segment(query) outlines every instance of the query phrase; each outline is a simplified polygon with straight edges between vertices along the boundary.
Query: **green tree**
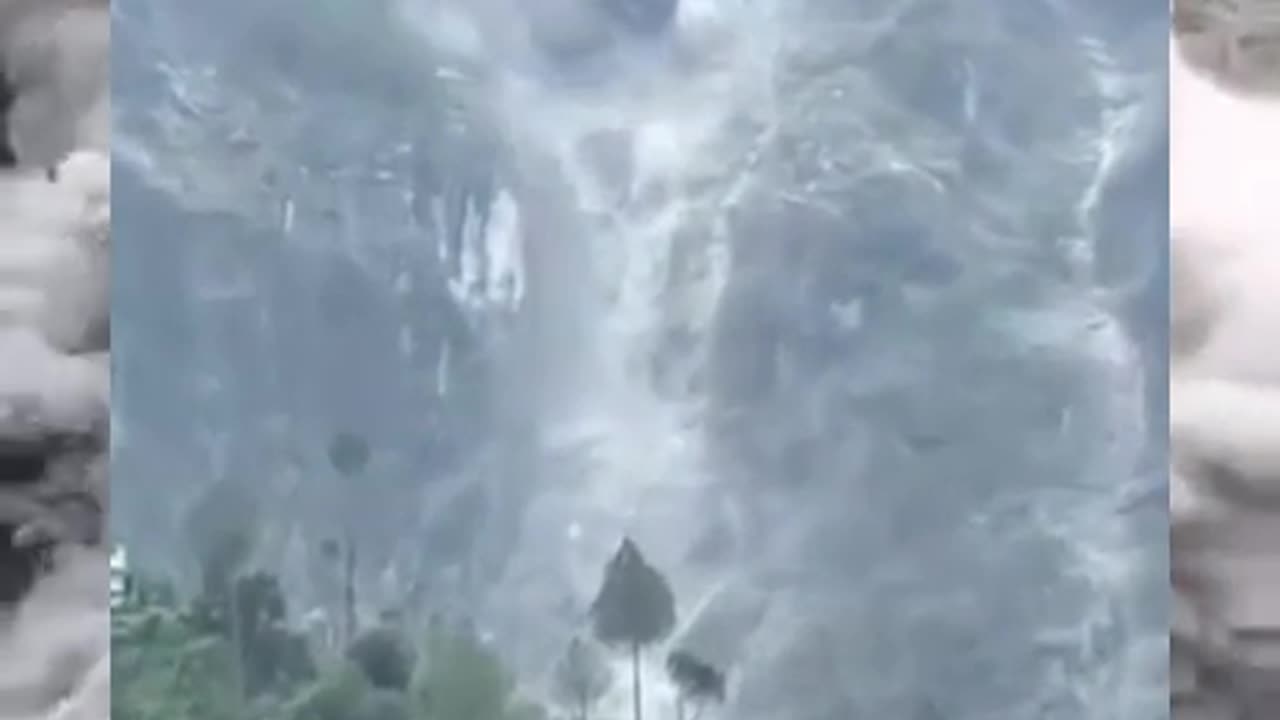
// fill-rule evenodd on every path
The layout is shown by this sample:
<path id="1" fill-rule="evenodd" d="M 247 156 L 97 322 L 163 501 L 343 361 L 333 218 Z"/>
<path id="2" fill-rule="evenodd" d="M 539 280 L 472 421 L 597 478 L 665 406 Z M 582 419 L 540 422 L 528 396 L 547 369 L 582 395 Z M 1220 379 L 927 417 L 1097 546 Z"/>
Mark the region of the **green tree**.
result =
<path id="1" fill-rule="evenodd" d="M 245 720 L 247 708 L 238 695 L 234 651 L 225 638 L 205 634 L 180 614 L 164 609 L 142 609 L 113 612 L 112 627 L 112 717 L 118 720 Z"/>
<path id="2" fill-rule="evenodd" d="M 248 692 L 253 696 L 268 692 L 287 692 L 301 683 L 314 678 L 315 668 L 305 638 L 288 627 L 286 602 L 278 580 L 274 575 L 264 572 L 255 572 L 239 579 L 234 586 L 237 600 L 234 606 L 238 617 L 235 627 L 239 628 L 242 652 L 239 660 L 246 671 Z"/>
<path id="3" fill-rule="evenodd" d="M 348 482 L 343 489 L 343 493 L 353 497 L 355 479 L 363 473 L 369 462 L 371 455 L 369 444 L 362 436 L 347 432 L 339 432 L 332 437 L 328 449 L 329 464 Z M 343 644 L 349 644 L 357 633 L 357 592 L 356 587 L 357 565 L 357 546 L 351 526 L 352 521 L 349 517 L 344 521 L 343 558 L 343 636 Z"/>
<path id="4" fill-rule="evenodd" d="M 414 650 L 399 631 L 392 627 L 382 626 L 365 630 L 358 635 L 346 652 L 348 660 L 360 668 L 373 686 L 383 690 L 405 691 L 411 682 L 416 658 Z"/>
<path id="5" fill-rule="evenodd" d="M 284 716 L 288 720 L 351 720 L 359 717 L 366 702 L 366 696 L 374 689 L 359 668 L 349 663 L 344 663 L 322 675 L 316 682 L 305 688 L 286 705 Z"/>
<path id="6" fill-rule="evenodd" d="M 685 720 L 687 707 L 694 706 L 694 715 L 688 720 L 696 720 L 709 702 L 723 703 L 726 695 L 726 682 L 723 673 L 710 664 L 687 651 L 677 650 L 670 654 L 666 662 L 666 668 L 670 678 L 679 690 L 677 713 L 678 720 Z"/>
<path id="7" fill-rule="evenodd" d="M 154 578 L 144 575 L 132 574 L 129 588 L 133 597 L 133 601 L 146 606 L 173 608 L 178 605 L 178 593 L 172 582 L 166 578 Z"/>
<path id="8" fill-rule="evenodd" d="M 314 662 L 304 636 L 288 628 L 286 603 L 277 579 L 271 574 L 259 571 L 240 577 L 233 582 L 229 592 L 203 593 L 189 604 L 189 620 L 201 633 L 228 638 L 234 649 L 242 678 L 241 687 L 245 698 L 253 698 L 267 693 L 278 694 L 291 692 L 298 684 L 310 680 L 315 674 Z"/>
<path id="9" fill-rule="evenodd" d="M 595 635 L 604 645 L 629 650 L 632 664 L 633 706 L 635 720 L 642 720 L 642 691 L 640 658 L 642 649 L 664 639 L 674 627 L 676 619 L 674 595 L 666 579 L 646 561 L 636 545 L 629 538 L 624 540 L 606 568 L 604 582 L 591 607 L 591 613 Z"/>
<path id="10" fill-rule="evenodd" d="M 200 567 L 203 595 L 206 601 L 203 610 L 213 622 L 229 622 L 231 642 L 238 658 L 246 653 L 239 625 L 240 614 L 237 608 L 236 580 L 249 560 L 256 544 L 259 524 L 258 509 L 250 487 L 237 482 L 221 481 L 209 487 L 190 508 L 187 516 L 189 539 Z M 236 695 L 245 698 L 248 682 L 238 662 L 234 670 L 239 674 Z"/>
<path id="11" fill-rule="evenodd" d="M 508 720 L 515 708 L 514 679 L 494 652 L 479 642 L 471 633 L 438 625 L 429 634 L 412 683 L 412 696 L 427 720 Z"/>
<path id="12" fill-rule="evenodd" d="M 364 697 L 356 717 L 360 720 L 420 720 L 416 715 L 409 697 L 402 691 L 373 688 Z"/>
<path id="13" fill-rule="evenodd" d="M 218 603 L 203 594 L 185 605 L 171 597 L 153 598 L 141 593 L 115 608 L 112 615 L 112 717 L 133 720 L 280 720 L 280 699 L 296 693 L 299 685 L 314 677 L 314 664 L 302 637 L 290 631 L 284 623 L 284 600 L 274 576 L 257 572 L 239 579 L 235 584 L 245 651 L 242 656 L 231 638 L 230 603 L 224 598 Z M 252 698 L 241 694 L 246 677 L 255 684 Z"/>
<path id="14" fill-rule="evenodd" d="M 613 673 L 595 648 L 580 638 L 574 638 L 557 664 L 553 675 L 553 690 L 558 701 L 572 710 L 574 720 L 588 720 L 596 706 L 608 692 L 613 682 Z"/>
<path id="15" fill-rule="evenodd" d="M 237 693 L 227 691 L 239 687 L 240 669 L 235 649 L 229 641 L 222 637 L 205 636 L 195 639 L 186 645 L 179 656 L 175 671 L 176 677 L 171 696 L 177 700 L 184 717 L 205 720 L 242 720 L 246 713 L 245 703 Z"/>
<path id="16" fill-rule="evenodd" d="M 193 636 L 174 613 L 158 611 L 133 611 L 123 609 L 112 612 L 112 670 L 113 674 L 112 717 L 122 720 L 181 720 L 181 716 L 169 695 L 176 681 L 174 670 L 183 647 Z"/>

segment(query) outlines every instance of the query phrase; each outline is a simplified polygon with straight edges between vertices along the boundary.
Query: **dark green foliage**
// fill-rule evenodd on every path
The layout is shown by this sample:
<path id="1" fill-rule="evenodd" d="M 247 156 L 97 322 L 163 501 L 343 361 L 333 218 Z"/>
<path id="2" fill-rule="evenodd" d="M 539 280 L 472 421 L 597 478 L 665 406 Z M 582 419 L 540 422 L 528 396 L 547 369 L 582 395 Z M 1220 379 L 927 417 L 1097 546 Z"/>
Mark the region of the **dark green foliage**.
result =
<path id="1" fill-rule="evenodd" d="M 112 632 L 112 717 L 118 720 L 245 720 L 245 707 L 237 698 L 234 654 L 224 638 L 202 634 L 182 616 L 168 610 L 145 609 L 114 613 Z"/>
<path id="2" fill-rule="evenodd" d="M 687 651 L 677 650 L 670 654 L 666 663 L 668 673 L 672 680 L 686 697 L 708 699 L 723 703 L 726 692 L 726 683 L 724 675 L 713 666 Z"/>
<path id="3" fill-rule="evenodd" d="M 669 655 L 665 666 L 670 678 L 680 691 L 679 701 L 680 705 L 678 716 L 679 720 L 684 720 L 685 707 L 692 706 L 699 709 L 709 702 L 723 703 L 726 696 L 726 682 L 723 673 L 713 666 L 687 651 L 677 650 Z"/>
<path id="4" fill-rule="evenodd" d="M 378 627 L 364 631 L 358 635 L 346 652 L 348 660 L 361 669 L 371 684 L 378 689 L 403 691 L 408 688 L 416 659 L 413 649 L 400 632 L 390 627 Z"/>
<path id="5" fill-rule="evenodd" d="M 271 691 L 282 691 L 314 676 L 315 668 L 303 636 L 290 630 L 286 624 L 286 605 L 278 580 L 272 575 L 258 571 L 237 581 L 237 607 L 242 656 L 241 661 L 246 672 L 247 691 L 251 696 Z"/>
<path id="6" fill-rule="evenodd" d="M 203 594 L 190 603 L 176 607 L 153 603 L 142 593 L 112 614 L 113 718 L 130 720 L 280 720 L 262 715 L 257 708 L 274 706 L 278 698 L 290 695 L 314 676 L 314 664 L 303 638 L 284 625 L 285 603 L 275 577 L 256 572 L 237 581 L 234 587 L 240 634 L 232 635 L 230 594 L 219 597 Z"/>
<path id="7" fill-rule="evenodd" d="M 366 694 L 357 713 L 358 720 L 417 720 L 420 716 L 416 714 L 408 696 L 404 692 L 374 688 Z"/>
<path id="8" fill-rule="evenodd" d="M 339 432 L 332 437 L 328 449 L 329 460 L 334 469 L 349 480 L 353 480 L 363 472 L 369 462 L 371 454 L 369 444 L 363 436 L 348 432 Z M 355 581 L 357 566 L 357 550 L 355 540 L 348 526 L 345 539 L 341 546 L 343 550 L 343 616 L 342 636 L 344 643 L 349 643 L 357 632 L 356 613 L 357 603 Z M 322 550 L 326 557 L 337 558 L 336 547 L 324 546 Z M 346 490 L 348 494 L 355 488 L 349 486 Z"/>
<path id="9" fill-rule="evenodd" d="M 144 576 L 131 575 L 127 589 L 130 596 L 140 605 L 170 608 L 174 608 L 178 603 L 177 593 L 172 583 L 163 579 L 155 579 Z"/>
<path id="10" fill-rule="evenodd" d="M 437 625 L 428 636 L 420 663 L 412 684 L 412 695 L 429 720 L 508 720 L 514 707 L 514 680 L 494 652 L 476 640 L 474 634 L 463 629 Z"/>
<path id="11" fill-rule="evenodd" d="M 233 595 L 202 595 L 191 602 L 190 621 L 201 632 L 227 638 L 238 650 L 240 665 L 244 672 L 244 692 L 250 696 L 279 691 L 314 676 L 314 667 L 304 637 L 286 628 L 286 608 L 284 598 L 277 579 L 270 574 L 257 572 L 236 580 Z"/>
<path id="12" fill-rule="evenodd" d="M 362 672 L 353 665 L 345 663 L 323 675 L 313 684 L 303 689 L 285 708 L 282 714 L 286 720 L 352 720 L 359 717 L 367 695 L 372 689 Z"/>
<path id="13" fill-rule="evenodd" d="M 155 604 L 139 593 L 112 614 L 113 668 L 112 717 L 116 720 L 548 720 L 544 710 L 517 697 L 515 679 L 495 651 L 480 641 L 469 625 L 436 621 L 417 655 L 395 627 L 395 615 L 384 616 L 383 625 L 363 633 L 348 650 L 347 658 L 322 658 L 325 670 L 319 673 L 303 639 L 286 626 L 287 607 L 277 579 L 268 573 L 256 572 L 237 579 L 230 592 L 215 597 L 203 594 L 189 603 L 174 602 L 175 608 Z"/>
<path id="14" fill-rule="evenodd" d="M 674 595 L 666 579 L 646 561 L 636 545 L 629 539 L 625 539 L 606 568 L 604 583 L 590 609 L 596 636 L 603 644 L 629 649 L 632 663 L 633 713 L 635 720 L 642 719 L 642 697 L 640 655 L 643 648 L 661 640 L 673 629 L 676 620 Z"/>
<path id="15" fill-rule="evenodd" d="M 238 682 L 238 671 L 234 648 L 225 638 L 206 636 L 191 640 L 184 645 L 176 663 L 173 690 L 177 700 L 177 706 L 185 716 L 205 720 L 242 720 L 244 706 L 235 690 Z"/>
<path id="16" fill-rule="evenodd" d="M 606 568 L 604 583 L 590 608 L 596 637 L 606 645 L 629 648 L 635 645 L 646 646 L 661 640 L 671 631 L 676 621 L 674 595 L 665 578 L 646 561 L 636 545 L 629 539 L 625 539 Z"/>
<path id="17" fill-rule="evenodd" d="M 588 720 L 595 707 L 608 692 L 613 682 L 612 672 L 593 646 L 579 638 L 573 638 L 564 655 L 557 664 L 553 678 L 553 691 L 558 701 L 572 711 L 574 720 Z"/>
<path id="18" fill-rule="evenodd" d="M 241 628 L 244 615 L 234 610 L 239 600 L 239 575 L 250 560 L 257 538 L 257 507 L 250 487 L 224 480 L 206 489 L 187 512 L 188 539 L 200 568 L 202 594 L 180 616 L 180 631 L 187 639 L 164 666 L 151 666 L 154 657 L 147 656 L 139 660 L 138 673 L 169 679 L 155 681 L 169 683 L 163 710 L 182 717 L 190 714 L 215 720 L 225 716 L 230 720 L 242 720 L 249 690 L 244 657 L 250 656 Z M 122 713 L 148 712 L 146 706 L 123 708 Z M 146 601 L 134 593 L 133 603 Z"/>

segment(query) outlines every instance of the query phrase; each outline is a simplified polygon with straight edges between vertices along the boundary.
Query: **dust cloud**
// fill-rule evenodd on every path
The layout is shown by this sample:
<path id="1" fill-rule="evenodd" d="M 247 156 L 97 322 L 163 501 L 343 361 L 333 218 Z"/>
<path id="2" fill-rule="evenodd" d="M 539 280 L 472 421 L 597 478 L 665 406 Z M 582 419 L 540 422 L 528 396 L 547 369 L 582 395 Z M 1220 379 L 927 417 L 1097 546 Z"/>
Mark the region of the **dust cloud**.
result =
<path id="1" fill-rule="evenodd" d="M 108 509 L 110 161 L 105 148 L 109 134 L 108 19 L 105 2 L 0 0 L 0 719 L 103 720 L 109 716 L 109 574 L 105 530 Z"/>

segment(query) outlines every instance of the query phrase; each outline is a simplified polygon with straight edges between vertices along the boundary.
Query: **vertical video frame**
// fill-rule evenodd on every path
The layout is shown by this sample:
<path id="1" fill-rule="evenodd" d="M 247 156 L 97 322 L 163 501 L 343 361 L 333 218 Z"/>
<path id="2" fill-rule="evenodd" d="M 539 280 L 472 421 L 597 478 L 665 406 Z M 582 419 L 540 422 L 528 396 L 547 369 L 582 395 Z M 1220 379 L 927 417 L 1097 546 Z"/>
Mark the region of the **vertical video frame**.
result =
<path id="1" fill-rule="evenodd" d="M 1156 0 L 240 0 L 187 4 L 118 0 L 113 5 L 113 372 L 114 716 L 122 720 L 1165 720 L 1169 712 L 1168 301 L 1168 2 Z"/>
<path id="2" fill-rule="evenodd" d="M 1272 717 L 1280 706 L 1280 498 L 1277 490 L 1280 443 L 1280 374 L 1280 318 L 1275 287 L 1280 278 L 1280 255 L 1275 246 L 1280 220 L 1273 198 L 1280 189 L 1280 144 L 1274 131 L 1280 121 L 1280 6 L 1273 2 L 1222 3 L 1180 0 L 1174 3 L 1174 29 L 1170 49 L 1172 303 L 1170 348 L 1171 530 L 1173 601 L 1171 657 L 1172 710 L 1175 720 L 1231 720 Z"/>
<path id="3" fill-rule="evenodd" d="M 108 482 L 110 337 L 109 326 L 110 230 L 109 93 L 109 17 L 107 3 L 90 0 L 3 0 L 0 4 L 0 717 L 17 719 L 100 720 L 109 717 Z"/>

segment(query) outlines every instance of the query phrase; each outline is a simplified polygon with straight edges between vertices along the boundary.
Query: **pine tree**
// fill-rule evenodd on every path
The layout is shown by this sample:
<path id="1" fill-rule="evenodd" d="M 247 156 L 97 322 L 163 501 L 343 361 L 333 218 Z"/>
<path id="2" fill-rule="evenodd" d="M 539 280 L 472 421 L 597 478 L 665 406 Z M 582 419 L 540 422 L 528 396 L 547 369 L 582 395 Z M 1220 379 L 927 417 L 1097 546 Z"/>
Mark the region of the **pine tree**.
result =
<path id="1" fill-rule="evenodd" d="M 696 720 L 707 703 L 712 701 L 722 703 L 726 695 L 726 682 L 722 672 L 688 651 L 678 650 L 669 655 L 666 666 L 669 676 L 679 690 L 677 720 L 686 720 L 685 715 L 686 708 L 692 705 L 695 709 L 695 715 L 689 720 Z"/>
<path id="2" fill-rule="evenodd" d="M 629 651 L 632 663 L 632 675 L 634 720 L 642 720 L 642 694 L 640 660 L 642 650 L 666 637 L 674 627 L 676 620 L 674 595 L 666 579 L 646 561 L 636 545 L 629 538 L 624 540 L 606 568 L 604 583 L 591 607 L 593 627 L 596 636 L 604 645 Z"/>

